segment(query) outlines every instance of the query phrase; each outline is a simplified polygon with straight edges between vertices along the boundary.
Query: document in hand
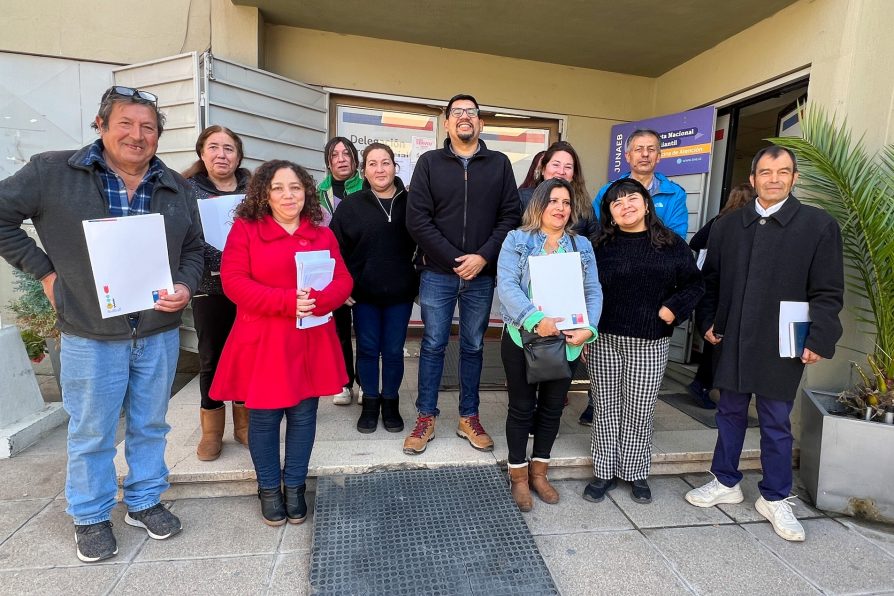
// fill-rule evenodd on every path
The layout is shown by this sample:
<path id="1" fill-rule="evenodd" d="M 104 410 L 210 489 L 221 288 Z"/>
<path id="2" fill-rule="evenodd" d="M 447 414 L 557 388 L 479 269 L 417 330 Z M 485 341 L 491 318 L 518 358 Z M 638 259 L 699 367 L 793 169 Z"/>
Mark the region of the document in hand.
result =
<path id="1" fill-rule="evenodd" d="M 809 311 L 809 303 L 796 301 L 780 301 L 779 322 L 778 330 L 779 334 L 779 356 L 785 358 L 800 358 L 803 353 L 803 342 L 807 334 L 807 329 L 799 323 L 806 323 L 810 322 Z M 798 334 L 802 336 L 800 343 L 800 349 L 798 349 Z"/>
<path id="2" fill-rule="evenodd" d="M 323 290 L 331 283 L 334 274 L 335 260 L 331 258 L 328 250 L 300 252 L 295 254 L 297 274 L 297 287 L 301 289 L 308 289 Z M 331 312 L 324 315 L 313 315 L 297 320 L 296 327 L 300 329 L 305 329 L 321 325 L 329 321 L 333 317 Z"/>
<path id="3" fill-rule="evenodd" d="M 529 265 L 531 280 L 532 303 L 548 317 L 561 317 L 565 319 L 555 325 L 559 330 L 582 328 L 590 325 L 588 318 L 583 286 L 583 276 L 579 252 L 564 253 L 529 257 Z"/>
<path id="4" fill-rule="evenodd" d="M 151 309 L 159 297 L 174 292 L 168 255 L 163 215 L 151 214 L 83 221 L 85 236 L 102 318 L 106 318 Z"/>
<path id="5" fill-rule="evenodd" d="M 198 206 L 205 242 L 221 251 L 224 249 L 227 237 L 234 221 L 233 212 L 238 204 L 243 200 L 245 194 L 233 194 L 198 200 Z"/>

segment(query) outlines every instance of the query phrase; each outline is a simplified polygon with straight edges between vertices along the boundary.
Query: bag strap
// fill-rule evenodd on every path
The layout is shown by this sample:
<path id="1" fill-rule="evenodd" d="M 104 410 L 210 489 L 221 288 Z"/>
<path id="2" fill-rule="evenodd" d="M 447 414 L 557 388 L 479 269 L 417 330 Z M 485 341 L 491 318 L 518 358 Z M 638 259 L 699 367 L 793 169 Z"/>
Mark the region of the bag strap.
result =
<path id="1" fill-rule="evenodd" d="M 571 243 L 573 250 L 573 252 L 579 252 L 576 243 L 575 238 L 573 234 L 567 234 Z"/>

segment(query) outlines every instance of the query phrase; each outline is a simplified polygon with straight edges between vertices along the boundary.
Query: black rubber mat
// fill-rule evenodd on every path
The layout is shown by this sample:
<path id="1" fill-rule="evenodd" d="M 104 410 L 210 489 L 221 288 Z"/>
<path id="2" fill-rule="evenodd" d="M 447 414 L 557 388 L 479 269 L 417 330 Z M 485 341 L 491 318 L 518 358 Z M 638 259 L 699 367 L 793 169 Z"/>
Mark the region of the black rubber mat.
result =
<path id="1" fill-rule="evenodd" d="M 530 533 L 508 490 L 506 478 L 497 466 L 387 471 L 364 475 L 319 478 L 317 485 L 310 581 L 313 592 L 320 595 L 375 594 L 400 595 L 462 595 L 559 594 L 557 589 Z"/>
<path id="2" fill-rule="evenodd" d="M 484 345 L 483 366 L 481 375 L 480 386 L 481 390 L 500 390 L 506 388 L 505 380 L 505 373 L 500 354 L 500 340 L 486 339 Z M 459 390 L 459 379 L 458 375 L 459 363 L 459 337 L 451 337 L 445 352 L 444 369 L 440 386 L 440 390 Z"/>
<path id="3" fill-rule="evenodd" d="M 694 399 L 689 393 L 672 393 L 670 394 L 659 394 L 658 398 L 668 404 L 708 427 L 713 428 L 717 428 L 715 417 L 716 409 L 705 409 L 695 404 Z M 749 415 L 747 423 L 747 427 L 757 427 L 759 423 L 757 419 Z"/>

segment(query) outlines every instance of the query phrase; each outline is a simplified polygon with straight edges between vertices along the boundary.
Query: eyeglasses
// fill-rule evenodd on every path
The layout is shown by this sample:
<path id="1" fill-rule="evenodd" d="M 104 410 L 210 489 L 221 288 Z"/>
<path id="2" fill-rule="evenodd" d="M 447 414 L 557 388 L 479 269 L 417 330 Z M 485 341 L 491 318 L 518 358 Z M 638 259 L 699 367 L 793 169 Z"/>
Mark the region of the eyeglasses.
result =
<path id="1" fill-rule="evenodd" d="M 135 97 L 142 100 L 153 103 L 157 106 L 158 98 L 157 96 L 151 93 L 134 88 L 125 86 L 111 86 L 103 95 L 101 101 L 104 101 L 113 95 L 124 97 Z"/>
<path id="2" fill-rule="evenodd" d="M 456 118 L 461 118 L 464 112 L 471 118 L 477 118 L 479 114 L 479 108 L 463 108 L 455 107 L 450 109 L 450 115 Z"/>

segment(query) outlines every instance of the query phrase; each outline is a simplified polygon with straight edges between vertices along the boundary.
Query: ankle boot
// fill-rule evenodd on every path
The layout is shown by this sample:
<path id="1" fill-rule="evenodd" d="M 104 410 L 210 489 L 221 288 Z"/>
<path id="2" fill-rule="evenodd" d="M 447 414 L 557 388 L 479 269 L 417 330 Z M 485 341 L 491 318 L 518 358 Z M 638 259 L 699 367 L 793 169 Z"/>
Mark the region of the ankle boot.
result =
<path id="1" fill-rule="evenodd" d="M 530 467 L 529 481 L 531 490 L 537 494 L 542 501 L 549 504 L 557 504 L 559 501 L 559 495 L 555 488 L 550 484 L 547 478 L 547 472 L 549 460 L 536 458 L 531 460 Z"/>
<path id="2" fill-rule="evenodd" d="M 365 395 L 362 407 L 362 411 L 356 426 L 358 431 L 362 433 L 367 434 L 374 432 L 377 428 L 379 415 L 382 403 L 382 398 Z"/>
<path id="3" fill-rule="evenodd" d="M 307 514 L 307 506 L 305 498 L 306 484 L 295 487 L 284 486 L 284 492 L 286 513 L 289 523 L 296 524 L 300 524 L 305 521 Z"/>
<path id="4" fill-rule="evenodd" d="M 533 506 L 533 502 L 529 487 L 528 474 L 528 463 L 517 467 L 510 465 L 508 469 L 510 479 L 512 496 L 520 511 L 525 512 L 531 511 Z"/>
<path id="5" fill-rule="evenodd" d="M 385 430 L 393 433 L 402 432 L 404 428 L 404 422 L 399 411 L 399 398 L 382 399 L 382 420 Z"/>
<path id="6" fill-rule="evenodd" d="M 202 434 L 201 439 L 197 447 L 196 452 L 197 458 L 201 461 L 212 461 L 218 458 L 222 449 L 222 439 L 224 431 L 225 421 L 225 406 L 211 410 L 200 408 L 200 418 Z"/>
<path id="7" fill-rule="evenodd" d="M 287 518 L 286 509 L 281 488 L 264 489 L 258 488 L 258 496 L 261 502 L 261 511 L 265 524 L 272 526 L 279 526 L 284 524 Z"/>
<path id="8" fill-rule="evenodd" d="M 234 432 L 233 435 L 235 440 L 245 446 L 248 446 L 248 437 L 249 413 L 244 404 L 238 404 L 234 402 L 232 406 L 232 412 Z"/>

